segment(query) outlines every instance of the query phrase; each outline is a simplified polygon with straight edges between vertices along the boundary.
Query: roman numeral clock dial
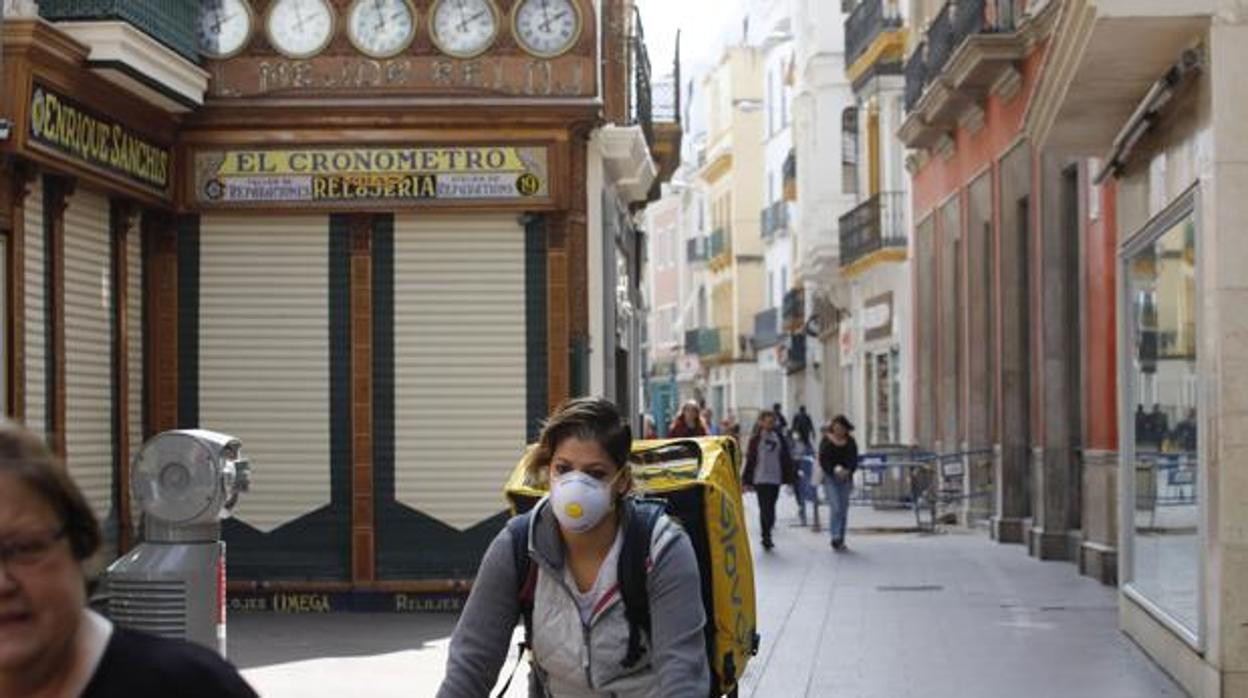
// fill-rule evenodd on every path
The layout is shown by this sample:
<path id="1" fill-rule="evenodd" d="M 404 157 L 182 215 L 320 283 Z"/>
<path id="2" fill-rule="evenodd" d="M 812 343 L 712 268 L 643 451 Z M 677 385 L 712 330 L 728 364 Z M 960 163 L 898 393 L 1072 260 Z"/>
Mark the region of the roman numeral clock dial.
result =
<path id="1" fill-rule="evenodd" d="M 409 0 L 355 0 L 347 13 L 347 34 L 352 44 L 361 52 L 371 57 L 382 59 L 392 57 L 404 51 L 411 43 L 416 33 L 416 12 Z"/>
<path id="2" fill-rule="evenodd" d="M 327 0 L 276 0 L 270 7 L 266 21 L 266 29 L 270 43 L 280 53 L 291 59 L 305 59 L 320 53 L 331 41 L 335 28 L 335 14 Z"/>
<path id="3" fill-rule="evenodd" d="M 244 0 L 204 0 L 201 2 L 197 34 L 200 50 L 207 57 L 218 59 L 231 57 L 243 49 L 251 37 L 254 21 L 251 8 Z"/>
<path id="4" fill-rule="evenodd" d="M 569 51 L 579 39 L 582 27 L 582 20 L 578 5 L 572 0 L 521 0 L 513 11 L 513 29 L 518 42 L 525 51 L 539 58 L 553 58 Z"/>
<path id="5" fill-rule="evenodd" d="M 491 0 L 437 0 L 430 11 L 430 34 L 434 43 L 443 53 L 456 58 L 470 58 L 485 52 L 493 43 L 499 31 L 499 11 Z"/>

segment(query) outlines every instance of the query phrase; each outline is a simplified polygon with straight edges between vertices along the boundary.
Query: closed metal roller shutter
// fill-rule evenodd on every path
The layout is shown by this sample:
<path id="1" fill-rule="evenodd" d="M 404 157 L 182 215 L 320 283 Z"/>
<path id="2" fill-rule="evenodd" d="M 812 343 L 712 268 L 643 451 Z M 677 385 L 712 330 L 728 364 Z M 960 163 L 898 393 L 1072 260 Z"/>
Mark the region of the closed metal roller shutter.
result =
<path id="1" fill-rule="evenodd" d="M 142 239 L 139 228 L 135 226 L 128 231 L 125 257 L 127 266 L 127 324 L 129 391 L 127 408 L 129 421 L 129 441 L 131 452 L 122 456 L 132 463 L 134 456 L 142 446 L 144 433 L 143 409 L 144 391 L 142 290 L 143 286 Z M 137 523 L 139 519 L 139 508 L 136 500 L 131 499 L 131 520 Z M 129 487 L 128 483 L 120 484 Z"/>
<path id="2" fill-rule="evenodd" d="M 525 235 L 515 216 L 433 217 L 407 215 L 394 218 L 395 492 L 398 501 L 461 531 L 504 510 L 501 485 L 522 454 L 526 438 Z"/>
<path id="3" fill-rule="evenodd" d="M 328 255 L 327 216 L 260 217 L 259 216 L 205 216 L 200 220 L 199 426 L 238 437 L 255 467 L 254 487 L 240 502 L 236 518 L 266 533 L 330 502 L 330 410 L 327 259 Z"/>
<path id="4" fill-rule="evenodd" d="M 25 305 L 25 422 L 28 428 L 41 435 L 45 433 L 47 425 L 47 372 L 46 368 L 47 346 L 46 300 L 47 282 L 45 263 L 45 241 L 42 178 L 35 178 L 25 202 L 24 236 L 25 248 L 24 286 Z"/>
<path id="5" fill-rule="evenodd" d="M 113 424 L 111 311 L 110 208 L 108 199 L 80 186 L 69 199 L 64 218 L 64 298 L 65 320 L 66 459 L 69 471 L 102 521 L 110 517 L 113 499 Z"/>

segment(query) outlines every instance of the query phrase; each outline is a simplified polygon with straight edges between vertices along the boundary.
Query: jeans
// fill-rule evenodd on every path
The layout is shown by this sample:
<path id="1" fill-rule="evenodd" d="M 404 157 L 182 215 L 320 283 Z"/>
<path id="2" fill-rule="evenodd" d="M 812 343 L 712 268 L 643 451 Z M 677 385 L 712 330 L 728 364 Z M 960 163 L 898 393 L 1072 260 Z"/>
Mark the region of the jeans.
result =
<path id="1" fill-rule="evenodd" d="M 798 463 L 799 477 L 797 482 L 793 485 L 793 489 L 798 507 L 799 520 L 803 526 L 807 523 L 806 508 L 806 502 L 813 502 L 816 498 L 816 489 L 811 485 L 813 473 L 813 458 L 805 455 L 797 459 Z"/>
<path id="2" fill-rule="evenodd" d="M 833 540 L 844 540 L 846 531 L 850 496 L 853 486 L 852 478 L 842 481 L 833 476 L 827 476 L 824 481 L 824 485 L 829 506 L 829 529 Z"/>
<path id="3" fill-rule="evenodd" d="M 754 487 L 757 493 L 760 515 L 760 521 L 763 541 L 770 541 L 772 537 L 772 532 L 775 522 L 775 514 L 780 485 L 770 484 L 756 484 Z"/>

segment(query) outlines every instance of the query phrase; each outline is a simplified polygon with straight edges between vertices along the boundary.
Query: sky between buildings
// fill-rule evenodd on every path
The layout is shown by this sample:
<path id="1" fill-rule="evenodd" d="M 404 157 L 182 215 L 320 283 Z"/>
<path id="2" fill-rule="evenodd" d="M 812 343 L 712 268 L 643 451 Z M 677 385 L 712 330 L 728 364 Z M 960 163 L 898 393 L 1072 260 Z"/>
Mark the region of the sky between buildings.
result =
<path id="1" fill-rule="evenodd" d="M 665 75 L 671 72 L 677 29 L 681 30 L 682 72 L 686 79 L 700 67 L 711 65 L 729 36 L 740 36 L 743 15 L 744 0 L 635 0 L 641 13 L 649 56 L 656 75 Z"/>

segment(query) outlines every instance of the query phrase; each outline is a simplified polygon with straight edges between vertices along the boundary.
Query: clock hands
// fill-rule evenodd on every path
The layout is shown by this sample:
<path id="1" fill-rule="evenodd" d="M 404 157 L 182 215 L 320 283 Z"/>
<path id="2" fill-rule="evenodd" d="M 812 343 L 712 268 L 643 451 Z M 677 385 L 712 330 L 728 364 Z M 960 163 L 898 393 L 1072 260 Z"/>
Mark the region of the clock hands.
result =
<path id="1" fill-rule="evenodd" d="M 548 18 L 544 24 L 545 31 L 549 32 L 551 28 L 551 22 L 557 21 L 569 13 L 565 10 L 554 15 Z"/>

